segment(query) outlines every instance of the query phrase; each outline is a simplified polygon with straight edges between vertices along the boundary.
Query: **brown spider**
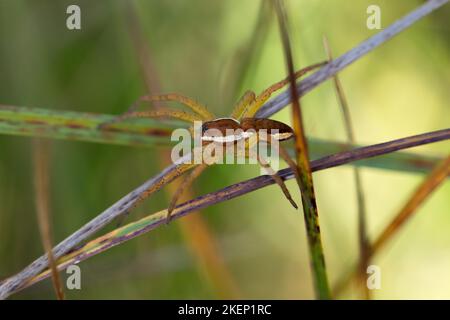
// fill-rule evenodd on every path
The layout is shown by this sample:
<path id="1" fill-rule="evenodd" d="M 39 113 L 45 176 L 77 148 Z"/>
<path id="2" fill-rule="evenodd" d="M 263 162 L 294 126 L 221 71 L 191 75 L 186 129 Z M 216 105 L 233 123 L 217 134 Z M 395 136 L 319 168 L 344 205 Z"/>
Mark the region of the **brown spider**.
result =
<path id="1" fill-rule="evenodd" d="M 270 86 L 257 96 L 253 91 L 247 91 L 236 104 L 230 116 L 226 118 L 218 118 L 204 106 L 188 97 L 175 93 L 142 96 L 133 107 L 136 107 L 138 102 L 176 101 L 188 107 L 193 112 L 163 108 L 145 111 L 129 111 L 118 117 L 113 122 L 129 118 L 140 118 L 144 117 L 155 118 L 172 118 L 191 123 L 201 120 L 201 136 L 202 146 L 213 144 L 221 146 L 228 152 L 230 146 L 234 148 L 237 142 L 243 140 L 245 141 L 245 157 L 248 157 L 248 149 L 253 145 L 261 140 L 268 144 L 289 139 L 294 137 L 294 132 L 289 126 L 281 122 L 264 118 L 254 118 L 255 114 L 274 92 L 280 89 L 289 83 L 289 79 L 284 79 Z M 212 162 L 207 163 L 187 163 L 179 164 L 175 172 L 163 177 L 160 181 L 141 195 L 137 203 L 145 199 L 152 193 L 161 188 L 165 183 L 193 168 L 191 173 L 185 177 L 173 196 L 168 208 L 167 222 L 169 222 L 172 213 L 182 193 Z M 260 166 L 272 176 L 294 208 L 298 208 L 284 182 L 282 178 L 271 168 L 266 159 L 258 155 L 257 160 Z M 296 163 L 290 158 L 287 151 L 280 145 L 277 150 L 293 171 L 298 183 L 300 179 Z M 327 62 L 322 62 L 307 67 L 296 72 L 296 79 L 313 69 L 323 66 Z M 263 129 L 268 133 L 263 140 L 259 132 Z M 239 130 L 239 135 L 234 131 L 230 134 L 230 130 Z M 195 155 L 197 151 L 195 149 L 191 152 Z M 257 134 L 246 134 L 251 131 Z M 189 131 L 193 132 L 192 126 Z M 216 132 L 211 135 L 211 131 Z"/>

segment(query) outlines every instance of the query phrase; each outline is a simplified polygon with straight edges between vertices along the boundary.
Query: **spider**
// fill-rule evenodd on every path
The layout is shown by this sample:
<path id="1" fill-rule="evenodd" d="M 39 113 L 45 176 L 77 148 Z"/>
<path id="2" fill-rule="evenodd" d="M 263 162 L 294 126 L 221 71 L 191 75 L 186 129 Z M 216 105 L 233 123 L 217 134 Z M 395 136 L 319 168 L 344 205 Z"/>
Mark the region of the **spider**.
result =
<path id="1" fill-rule="evenodd" d="M 228 148 L 243 139 L 245 143 L 245 157 L 249 157 L 248 150 L 253 144 L 262 141 L 271 145 L 276 142 L 290 139 L 294 137 L 294 132 L 288 125 L 275 120 L 263 118 L 255 118 L 256 113 L 275 91 L 279 90 L 289 83 L 289 79 L 287 78 L 272 85 L 257 95 L 252 91 L 246 91 L 236 104 L 230 116 L 223 118 L 218 118 L 203 105 L 188 97 L 175 93 L 156 95 L 146 95 L 141 97 L 132 105 L 128 111 L 114 119 L 112 123 L 130 118 L 171 118 L 181 120 L 192 124 L 197 121 L 201 122 L 201 135 L 202 147 L 212 144 L 222 146 L 228 152 Z M 170 222 L 171 216 L 183 191 L 191 185 L 201 174 L 205 169 L 216 161 L 211 159 L 206 163 L 187 163 L 179 164 L 175 171 L 165 176 L 157 183 L 141 194 L 135 205 L 159 189 L 166 183 L 192 169 L 192 170 L 184 179 L 174 194 L 168 208 L 166 223 Z M 266 159 L 258 155 L 257 161 L 263 170 L 268 173 L 280 187 L 285 196 L 294 208 L 298 208 L 283 180 L 271 166 Z M 175 101 L 189 108 L 192 112 L 182 110 L 159 107 L 152 110 L 142 111 L 134 111 L 140 102 L 155 102 L 159 101 Z M 292 170 L 299 185 L 300 178 L 296 163 L 290 157 L 283 147 L 277 145 L 276 149 Z M 326 64 L 328 62 L 320 62 L 299 70 L 295 74 L 296 79 L 313 70 Z M 226 134 L 231 129 L 241 129 L 242 134 Z M 263 129 L 270 133 L 263 137 L 258 133 Z M 256 135 L 244 134 L 250 131 L 256 132 Z M 219 131 L 219 135 L 210 133 L 212 128 L 214 132 Z M 194 128 L 190 127 L 189 131 L 193 132 Z M 100 125 L 103 127 L 111 122 Z M 272 133 L 275 128 L 277 133 Z M 195 148 L 192 153 L 196 154 Z"/>

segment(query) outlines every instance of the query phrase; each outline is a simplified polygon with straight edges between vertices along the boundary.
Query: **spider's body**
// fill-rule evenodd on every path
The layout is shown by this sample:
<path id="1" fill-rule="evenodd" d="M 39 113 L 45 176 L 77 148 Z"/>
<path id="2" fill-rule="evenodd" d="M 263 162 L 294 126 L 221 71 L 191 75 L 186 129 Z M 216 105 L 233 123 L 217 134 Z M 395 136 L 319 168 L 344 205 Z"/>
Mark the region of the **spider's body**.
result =
<path id="1" fill-rule="evenodd" d="M 271 143 L 291 139 L 294 135 L 293 130 L 287 125 L 281 122 L 264 118 L 255 118 L 256 113 L 265 102 L 270 98 L 271 94 L 289 83 L 287 78 L 272 85 L 257 96 L 253 91 L 247 91 L 237 103 L 234 108 L 230 117 L 218 118 L 203 105 L 185 96 L 175 93 L 159 95 L 143 96 L 137 101 L 176 101 L 191 109 L 193 113 L 182 110 L 177 110 L 162 108 L 140 112 L 128 112 L 117 119 L 140 117 L 150 117 L 154 118 L 165 117 L 173 118 L 191 123 L 202 121 L 201 134 L 202 145 L 217 144 L 227 145 L 243 140 L 248 147 L 251 143 L 249 138 L 256 137 L 256 141 L 264 141 L 278 148 L 279 153 L 292 169 L 300 186 L 300 178 L 296 164 L 282 147 Z M 168 221 L 170 220 L 170 216 L 176 205 L 177 201 L 183 190 L 193 182 L 210 163 L 180 165 L 174 176 L 164 177 L 164 181 L 174 178 L 189 170 L 193 169 L 180 186 L 173 198 L 168 208 Z M 281 188 L 285 196 L 296 209 L 297 207 L 282 179 L 270 166 L 264 157 L 257 155 L 258 163 L 268 172 Z M 310 71 L 327 63 L 322 62 L 297 71 L 294 76 L 297 78 Z M 141 196 L 141 200 L 160 188 L 163 182 L 149 189 Z M 192 126 L 189 131 L 193 132 Z M 197 152 L 193 149 L 192 153 Z"/>
<path id="2" fill-rule="evenodd" d="M 220 118 L 202 123 L 201 131 L 202 133 L 201 140 L 205 142 L 212 142 L 223 143 L 236 142 L 243 139 L 247 139 L 255 135 L 262 135 L 262 132 L 270 137 L 267 138 L 279 141 L 283 141 L 292 138 L 294 133 L 291 127 L 279 121 L 269 119 L 249 118 L 244 118 L 240 121 L 233 118 Z"/>

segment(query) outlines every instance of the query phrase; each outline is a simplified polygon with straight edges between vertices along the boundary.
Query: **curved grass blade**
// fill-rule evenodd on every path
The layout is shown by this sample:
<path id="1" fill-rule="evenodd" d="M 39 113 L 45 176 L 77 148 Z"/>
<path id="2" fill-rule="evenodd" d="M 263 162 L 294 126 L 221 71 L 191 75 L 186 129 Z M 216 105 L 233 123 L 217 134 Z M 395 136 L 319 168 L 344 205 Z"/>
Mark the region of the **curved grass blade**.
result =
<path id="1" fill-rule="evenodd" d="M 53 287 L 58 300 L 64 300 L 65 298 L 64 292 L 57 266 L 52 250 L 52 234 L 50 220 L 50 201 L 49 178 L 49 144 L 34 138 L 32 147 L 33 151 L 34 183 L 37 219 L 42 243 L 44 249 L 48 257 Z"/>
<path id="2" fill-rule="evenodd" d="M 365 200 L 361 174 L 358 167 L 353 167 L 353 171 L 355 187 L 357 199 L 358 221 L 358 234 L 360 257 L 360 278 L 364 294 L 366 300 L 370 299 L 370 292 L 366 284 L 366 272 L 368 264 L 369 249 L 369 245 L 367 233 L 366 218 Z M 333 77 L 333 82 L 335 91 L 342 113 L 344 121 L 344 125 L 347 137 L 347 141 L 352 144 L 356 143 L 349 107 L 339 78 L 336 73 Z M 327 39 L 324 35 L 323 41 L 328 60 L 330 63 L 332 60 L 332 53 Z"/>
<path id="3" fill-rule="evenodd" d="M 416 213 L 418 208 L 425 202 L 432 193 L 450 174 L 450 155 L 447 158 L 442 160 L 423 181 L 411 196 L 406 203 L 392 221 L 386 227 L 376 239 L 370 247 L 368 255 L 368 260 L 375 256 L 385 244 L 397 234 L 408 220 Z M 359 264 L 351 269 L 351 271 L 345 274 L 337 283 L 333 291 L 333 295 L 337 296 L 348 286 L 360 269 Z"/>

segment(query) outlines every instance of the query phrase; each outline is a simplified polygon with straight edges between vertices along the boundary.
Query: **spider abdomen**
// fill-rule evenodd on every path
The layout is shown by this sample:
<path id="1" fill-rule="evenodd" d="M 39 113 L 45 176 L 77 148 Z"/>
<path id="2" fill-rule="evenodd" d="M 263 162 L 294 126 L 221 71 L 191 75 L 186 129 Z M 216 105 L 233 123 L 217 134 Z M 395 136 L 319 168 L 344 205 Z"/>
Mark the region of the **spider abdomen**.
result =
<path id="1" fill-rule="evenodd" d="M 293 135 L 293 130 L 287 125 L 278 121 L 269 119 L 251 118 L 243 118 L 240 122 L 232 118 L 221 118 L 210 121 L 204 122 L 202 126 L 202 133 L 201 140 L 207 142 L 227 143 L 249 138 L 255 134 L 261 135 L 263 130 L 267 137 L 280 141 L 290 139 Z"/>
<path id="2" fill-rule="evenodd" d="M 253 130 L 260 134 L 263 129 L 268 136 L 269 134 L 271 138 L 276 140 L 281 141 L 289 139 L 293 136 L 293 131 L 291 127 L 287 125 L 282 122 L 270 119 L 264 118 L 243 118 L 240 122 L 241 128 L 245 131 Z"/>

